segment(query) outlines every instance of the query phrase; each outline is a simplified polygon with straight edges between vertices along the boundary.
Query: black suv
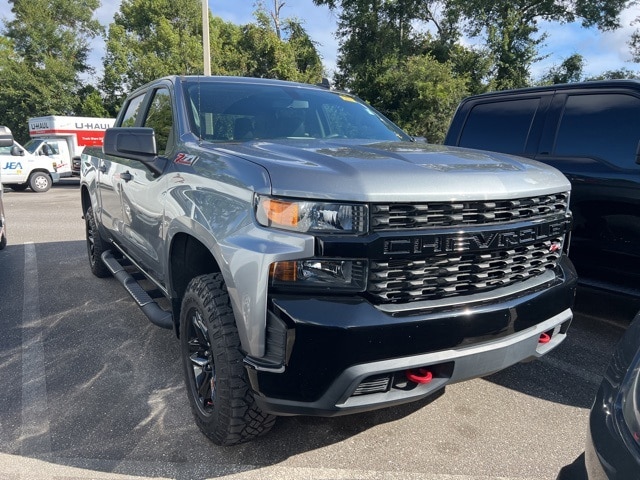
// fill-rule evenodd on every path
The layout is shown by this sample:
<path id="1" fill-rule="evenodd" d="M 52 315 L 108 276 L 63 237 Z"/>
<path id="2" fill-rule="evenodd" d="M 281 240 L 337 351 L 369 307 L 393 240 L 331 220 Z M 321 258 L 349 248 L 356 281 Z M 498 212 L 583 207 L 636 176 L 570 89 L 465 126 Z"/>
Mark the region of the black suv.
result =
<path id="1" fill-rule="evenodd" d="M 561 170 L 572 182 L 571 206 L 575 221 L 572 237 L 570 254 L 583 283 L 640 296 L 640 134 L 640 81 L 619 80 L 612 81 L 577 83 L 497 92 L 470 97 L 462 101 L 452 121 L 444 144 L 514 154 L 547 163 Z"/>

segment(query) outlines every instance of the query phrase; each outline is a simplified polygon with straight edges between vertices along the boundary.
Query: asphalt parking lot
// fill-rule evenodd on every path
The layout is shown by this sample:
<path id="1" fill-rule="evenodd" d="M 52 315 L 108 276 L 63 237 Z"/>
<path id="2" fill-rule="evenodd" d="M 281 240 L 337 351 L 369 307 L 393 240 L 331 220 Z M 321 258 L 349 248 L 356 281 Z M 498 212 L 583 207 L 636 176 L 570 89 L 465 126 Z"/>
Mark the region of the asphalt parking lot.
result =
<path id="1" fill-rule="evenodd" d="M 268 436 L 238 447 L 219 447 L 209 442 L 194 425 L 183 388 L 178 343 L 171 332 L 152 326 L 115 280 L 93 278 L 88 267 L 77 180 L 64 181 L 45 194 L 4 190 L 9 245 L 0 254 L 0 406 L 0 477 L 8 479 L 137 479 L 141 478 L 194 479 L 340 479 L 529 480 L 554 479 L 562 468 L 579 460 L 584 448 L 587 414 L 612 350 L 640 303 L 590 290 L 579 291 L 578 308 L 567 341 L 549 355 L 536 362 L 520 364 L 492 376 L 446 387 L 446 392 L 430 401 L 357 415 L 333 418 L 282 417 Z"/>

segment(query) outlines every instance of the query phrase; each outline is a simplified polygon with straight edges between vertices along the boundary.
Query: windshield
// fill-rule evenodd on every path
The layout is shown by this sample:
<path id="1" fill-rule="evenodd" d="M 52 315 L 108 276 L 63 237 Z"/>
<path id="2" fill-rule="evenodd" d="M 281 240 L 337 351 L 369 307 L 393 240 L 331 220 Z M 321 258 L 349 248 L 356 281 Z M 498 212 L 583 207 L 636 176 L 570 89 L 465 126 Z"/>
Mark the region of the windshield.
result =
<path id="1" fill-rule="evenodd" d="M 30 139 L 24 146 L 25 150 L 26 150 L 33 155 L 38 148 L 43 142 L 43 140 L 35 139 Z"/>
<path id="2" fill-rule="evenodd" d="M 255 139 L 296 138 L 320 138 L 369 139 L 379 141 L 410 141 L 410 137 L 378 112 L 351 95 L 325 90 L 300 86 L 264 85 L 244 83 L 209 82 L 189 84 L 185 90 L 191 128 L 192 132 L 200 138 L 211 141 L 243 141 Z"/>

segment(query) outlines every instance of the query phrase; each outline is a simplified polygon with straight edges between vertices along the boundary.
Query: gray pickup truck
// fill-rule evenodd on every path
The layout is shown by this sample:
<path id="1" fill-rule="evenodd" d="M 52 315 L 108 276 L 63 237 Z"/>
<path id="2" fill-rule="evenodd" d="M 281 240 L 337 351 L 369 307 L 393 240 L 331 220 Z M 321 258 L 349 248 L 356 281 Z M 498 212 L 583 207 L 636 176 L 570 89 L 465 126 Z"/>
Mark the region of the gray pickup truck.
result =
<path id="1" fill-rule="evenodd" d="M 81 167 L 81 196 L 90 266 L 97 277 L 112 275 L 122 283 L 152 322 L 175 331 L 179 338 L 188 395 L 197 424 L 217 444 L 236 444 L 268 432 L 278 415 L 340 415 L 400 404 L 431 396 L 451 383 L 489 374 L 521 361 L 544 355 L 565 339 L 572 317 L 577 275 L 566 255 L 572 218 L 569 210 L 570 184 L 561 173 L 549 166 L 513 156 L 418 143 L 385 118 L 352 95 L 320 87 L 272 80 L 223 77 L 168 77 L 139 88 L 127 98 L 113 128 L 106 131 L 103 149 L 85 149 Z"/>

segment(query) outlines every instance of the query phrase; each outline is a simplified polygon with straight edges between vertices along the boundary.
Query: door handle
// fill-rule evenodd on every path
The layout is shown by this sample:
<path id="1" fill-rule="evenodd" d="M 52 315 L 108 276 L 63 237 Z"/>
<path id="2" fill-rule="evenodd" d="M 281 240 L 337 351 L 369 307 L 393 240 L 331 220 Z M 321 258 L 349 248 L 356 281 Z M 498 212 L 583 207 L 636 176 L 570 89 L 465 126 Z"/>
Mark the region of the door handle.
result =
<path id="1" fill-rule="evenodd" d="M 121 172 L 120 177 L 123 181 L 128 182 L 133 178 L 131 174 L 127 171 L 127 172 L 122 173 Z"/>

